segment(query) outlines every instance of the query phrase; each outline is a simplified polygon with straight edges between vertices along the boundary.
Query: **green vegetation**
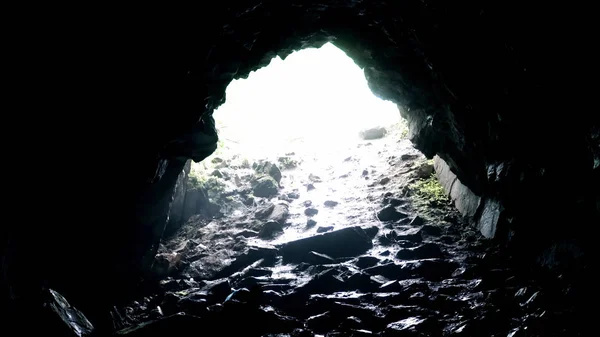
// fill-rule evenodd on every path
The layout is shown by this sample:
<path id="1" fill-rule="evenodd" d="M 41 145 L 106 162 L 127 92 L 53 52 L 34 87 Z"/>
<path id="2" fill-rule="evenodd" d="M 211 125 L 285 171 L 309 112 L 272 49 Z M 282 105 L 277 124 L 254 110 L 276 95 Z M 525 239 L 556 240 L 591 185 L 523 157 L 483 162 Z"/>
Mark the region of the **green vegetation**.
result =
<path id="1" fill-rule="evenodd" d="M 188 182 L 188 189 L 199 188 L 205 188 L 208 194 L 209 198 L 216 200 L 220 198 L 221 194 L 225 191 L 226 186 L 224 182 L 219 178 L 214 176 L 210 176 L 204 172 L 196 170 L 192 170 L 189 175 Z"/>
<path id="2" fill-rule="evenodd" d="M 425 179 L 420 179 L 408 186 L 415 198 L 415 201 L 418 206 L 438 206 L 449 202 L 450 198 L 446 195 L 443 187 L 436 178 L 435 173 L 429 177 Z"/>
<path id="3" fill-rule="evenodd" d="M 279 156 L 278 161 L 282 169 L 292 169 L 297 167 L 299 163 L 298 162 L 298 161 L 287 156 L 283 156 L 285 157 L 280 157 Z"/>
<path id="4" fill-rule="evenodd" d="M 209 199 L 213 200 L 217 200 L 221 198 L 221 194 L 225 191 L 226 186 L 224 182 L 220 179 L 216 177 L 212 176 L 209 176 L 203 184 L 207 192 Z"/>
<path id="5" fill-rule="evenodd" d="M 188 189 L 192 189 L 201 187 L 203 178 L 202 177 L 197 175 L 198 174 L 192 174 L 192 172 L 191 172 L 188 178 L 187 185 L 188 183 Z"/>
<path id="6" fill-rule="evenodd" d="M 393 132 L 398 135 L 402 139 L 406 139 L 408 136 L 409 132 L 408 125 L 407 121 L 403 118 L 401 118 L 401 120 L 394 124 L 391 128 L 392 132 Z"/>

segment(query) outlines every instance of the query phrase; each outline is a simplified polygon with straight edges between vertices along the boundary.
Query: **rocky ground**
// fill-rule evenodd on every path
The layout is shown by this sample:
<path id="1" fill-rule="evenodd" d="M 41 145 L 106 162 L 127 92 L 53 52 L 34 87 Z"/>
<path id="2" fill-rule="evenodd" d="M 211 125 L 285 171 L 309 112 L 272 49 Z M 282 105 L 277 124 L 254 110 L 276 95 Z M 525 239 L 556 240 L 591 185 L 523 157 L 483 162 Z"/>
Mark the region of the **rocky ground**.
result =
<path id="1" fill-rule="evenodd" d="M 485 240 L 460 217 L 430 178 L 433 172 L 433 165 L 411 146 L 410 142 L 393 131 L 379 135 L 370 133 L 347 150 L 315 155 L 298 152 L 267 161 L 250 162 L 239 158 L 212 158 L 214 164 L 209 195 L 219 210 L 214 216 L 198 215 L 193 217 L 171 238 L 163 242 L 154 264 L 160 287 L 113 313 L 120 335 L 131 336 L 497 336 L 574 336 L 569 323 L 575 312 L 568 310 L 569 288 L 553 278 L 540 279 L 540 274 L 529 269 L 519 269 L 490 242 Z"/>

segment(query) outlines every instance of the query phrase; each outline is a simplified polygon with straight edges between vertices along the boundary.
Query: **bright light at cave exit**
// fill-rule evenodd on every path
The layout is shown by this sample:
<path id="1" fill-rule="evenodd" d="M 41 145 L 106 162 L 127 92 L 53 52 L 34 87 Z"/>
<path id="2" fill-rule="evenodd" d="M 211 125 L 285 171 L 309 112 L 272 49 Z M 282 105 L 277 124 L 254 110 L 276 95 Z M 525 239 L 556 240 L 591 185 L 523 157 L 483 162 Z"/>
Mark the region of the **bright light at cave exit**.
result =
<path id="1" fill-rule="evenodd" d="M 376 126 L 388 126 L 399 122 L 401 117 L 395 103 L 378 98 L 370 90 L 362 70 L 346 54 L 330 42 L 319 48 L 306 49 L 292 53 L 284 61 L 279 57 L 274 58 L 269 65 L 250 74 L 247 79 L 234 80 L 226 89 L 226 102 L 215 111 L 214 115 L 220 138 L 227 148 L 236 148 L 249 158 L 270 157 L 293 151 L 304 152 L 309 149 L 313 154 L 323 150 L 331 151 L 357 143 L 360 130 Z"/>

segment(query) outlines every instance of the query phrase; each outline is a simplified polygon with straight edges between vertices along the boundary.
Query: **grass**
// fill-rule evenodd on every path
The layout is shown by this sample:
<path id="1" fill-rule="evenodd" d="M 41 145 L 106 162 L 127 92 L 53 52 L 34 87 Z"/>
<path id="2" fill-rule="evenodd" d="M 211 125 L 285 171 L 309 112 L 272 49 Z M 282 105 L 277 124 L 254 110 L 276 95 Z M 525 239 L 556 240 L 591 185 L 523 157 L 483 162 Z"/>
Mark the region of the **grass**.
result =
<path id="1" fill-rule="evenodd" d="M 439 182 L 434 173 L 429 177 L 425 179 L 420 179 L 413 183 L 409 187 L 413 194 L 417 202 L 423 206 L 438 206 L 450 202 L 450 198 L 446 194 L 443 187 Z"/>

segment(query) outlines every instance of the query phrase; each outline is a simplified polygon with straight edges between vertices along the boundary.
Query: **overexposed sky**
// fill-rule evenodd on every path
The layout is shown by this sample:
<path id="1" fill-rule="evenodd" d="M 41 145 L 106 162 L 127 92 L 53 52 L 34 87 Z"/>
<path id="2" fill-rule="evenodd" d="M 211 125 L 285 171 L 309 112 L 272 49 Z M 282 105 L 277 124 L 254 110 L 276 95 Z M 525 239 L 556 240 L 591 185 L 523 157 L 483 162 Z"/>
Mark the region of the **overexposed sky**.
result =
<path id="1" fill-rule="evenodd" d="M 290 55 L 284 60 L 278 57 L 274 58 L 268 66 L 251 73 L 247 79 L 234 80 L 226 89 L 226 102 L 214 112 L 214 116 L 223 142 L 233 141 L 242 144 L 246 147 L 258 148 L 263 152 L 279 149 L 287 142 L 305 137 L 308 144 L 334 145 L 356 139 L 359 131 L 368 127 L 394 124 L 400 120 L 398 109 L 394 103 L 382 100 L 373 95 L 368 86 L 362 70 L 342 51 L 329 43 L 318 49 L 312 48 L 299 51 Z"/>

